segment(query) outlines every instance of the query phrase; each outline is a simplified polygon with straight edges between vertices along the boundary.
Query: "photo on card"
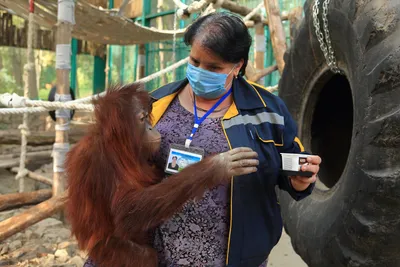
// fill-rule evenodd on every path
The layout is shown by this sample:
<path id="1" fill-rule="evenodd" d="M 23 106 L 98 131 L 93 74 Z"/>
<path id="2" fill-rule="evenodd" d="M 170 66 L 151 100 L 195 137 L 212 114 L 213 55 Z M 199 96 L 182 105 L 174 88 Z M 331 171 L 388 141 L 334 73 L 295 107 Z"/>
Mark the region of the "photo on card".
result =
<path id="1" fill-rule="evenodd" d="M 298 163 L 299 165 L 303 165 L 309 162 L 307 162 L 307 157 L 299 157 L 299 162 Z"/>
<path id="2" fill-rule="evenodd" d="M 186 167 L 197 162 L 201 161 L 203 157 L 203 155 L 190 152 L 171 147 L 165 169 L 165 172 L 168 173 L 172 174 L 177 173 Z"/>

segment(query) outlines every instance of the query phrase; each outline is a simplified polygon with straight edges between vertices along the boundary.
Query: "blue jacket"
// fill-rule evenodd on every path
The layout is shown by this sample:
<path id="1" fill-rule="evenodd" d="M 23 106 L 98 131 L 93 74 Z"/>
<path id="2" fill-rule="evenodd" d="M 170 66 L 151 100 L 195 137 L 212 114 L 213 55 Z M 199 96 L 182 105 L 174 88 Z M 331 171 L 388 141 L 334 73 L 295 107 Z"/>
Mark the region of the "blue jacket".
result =
<path id="1" fill-rule="evenodd" d="M 258 85 L 248 82 L 239 76 L 233 83 L 233 103 L 221 121 L 230 148 L 243 147 L 249 147 L 258 153 L 260 165 L 256 173 L 232 178 L 231 183 L 230 220 L 229 237 L 227 251 L 226 265 L 230 267 L 257 267 L 266 260 L 271 250 L 279 240 L 282 232 L 282 221 L 280 209 L 275 190 L 276 185 L 290 194 L 295 200 L 299 200 L 311 194 L 314 184 L 310 185 L 305 191 L 298 192 L 293 189 L 288 178 L 278 174 L 281 167 L 281 159 L 280 152 L 291 153 L 299 153 L 305 151 L 297 135 L 297 127 L 287 108 L 281 99 Z M 179 91 L 188 83 L 187 79 L 168 84 L 152 92 L 153 104 L 152 116 L 154 127 Z"/>

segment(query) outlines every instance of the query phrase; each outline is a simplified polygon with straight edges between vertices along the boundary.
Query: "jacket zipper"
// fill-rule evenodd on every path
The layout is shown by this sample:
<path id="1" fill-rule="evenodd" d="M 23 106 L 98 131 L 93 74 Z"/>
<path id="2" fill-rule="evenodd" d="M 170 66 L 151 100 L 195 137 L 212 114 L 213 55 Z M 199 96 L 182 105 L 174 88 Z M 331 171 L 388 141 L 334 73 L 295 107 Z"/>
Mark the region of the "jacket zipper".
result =
<path id="1" fill-rule="evenodd" d="M 230 244 L 231 240 L 232 224 L 232 217 L 233 211 L 232 207 L 233 193 L 233 176 L 231 179 L 231 184 L 230 203 L 230 222 L 228 239 L 227 246 L 226 261 L 226 265 L 230 264 L 229 263 Z M 229 148 L 232 149 L 231 143 L 230 142 L 223 124 L 223 119 L 221 119 L 221 123 L 224 134 L 228 143 Z"/>

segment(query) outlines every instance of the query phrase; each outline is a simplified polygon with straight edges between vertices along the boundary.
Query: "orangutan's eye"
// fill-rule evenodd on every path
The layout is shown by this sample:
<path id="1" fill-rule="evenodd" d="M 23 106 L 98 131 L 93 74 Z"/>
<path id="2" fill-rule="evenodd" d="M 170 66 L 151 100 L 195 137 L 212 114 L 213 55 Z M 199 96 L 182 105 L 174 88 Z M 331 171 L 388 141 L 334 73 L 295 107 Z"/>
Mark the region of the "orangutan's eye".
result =
<path id="1" fill-rule="evenodd" d="M 142 113 L 140 119 L 141 122 L 143 122 L 147 119 L 148 119 L 149 114 L 147 113 Z"/>

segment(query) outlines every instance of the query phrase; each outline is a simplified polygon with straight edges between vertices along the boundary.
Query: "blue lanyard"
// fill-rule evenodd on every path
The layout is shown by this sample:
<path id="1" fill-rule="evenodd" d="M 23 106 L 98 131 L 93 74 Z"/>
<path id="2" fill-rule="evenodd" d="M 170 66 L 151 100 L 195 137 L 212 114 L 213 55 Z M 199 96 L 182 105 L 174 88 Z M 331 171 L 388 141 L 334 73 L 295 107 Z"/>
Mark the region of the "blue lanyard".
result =
<path id="1" fill-rule="evenodd" d="M 185 143 L 185 147 L 189 147 L 194 135 L 203 121 L 223 102 L 231 93 L 233 89 L 229 89 L 207 112 L 200 118 L 198 118 L 197 114 L 196 101 L 194 97 L 194 125 L 192 129 L 192 131 L 190 135 L 186 140 Z"/>

